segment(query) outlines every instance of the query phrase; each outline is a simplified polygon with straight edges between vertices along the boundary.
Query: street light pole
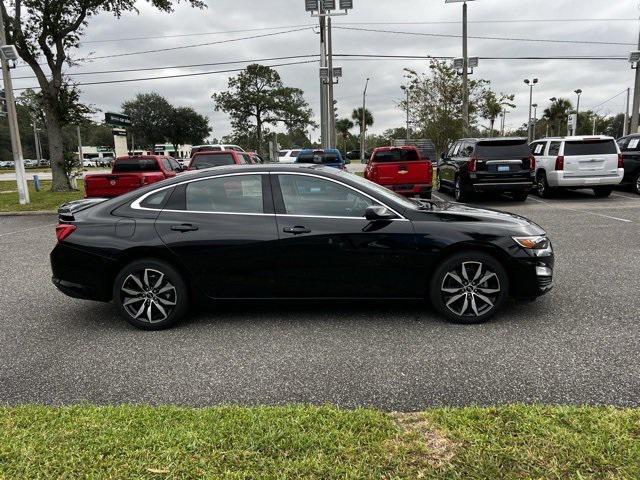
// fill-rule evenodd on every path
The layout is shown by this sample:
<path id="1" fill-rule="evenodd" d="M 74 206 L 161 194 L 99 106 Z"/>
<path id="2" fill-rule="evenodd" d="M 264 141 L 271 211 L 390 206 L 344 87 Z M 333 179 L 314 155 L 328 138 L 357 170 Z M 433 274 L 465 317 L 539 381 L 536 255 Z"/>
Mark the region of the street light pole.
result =
<path id="1" fill-rule="evenodd" d="M 328 56 L 327 64 L 329 73 L 329 77 L 327 86 L 328 94 L 327 102 L 328 116 L 328 146 L 331 148 L 336 148 L 336 130 L 335 125 L 336 121 L 335 117 L 334 94 L 333 59 L 332 36 L 332 20 L 330 15 L 327 19 L 327 47 L 328 51 L 327 58 Z"/>
<path id="2" fill-rule="evenodd" d="M 10 131 L 12 151 L 13 154 L 19 202 L 22 205 L 30 203 L 29 193 L 26 180 L 26 173 L 24 167 L 23 155 L 20 137 L 15 100 L 8 61 L 4 53 L 0 56 L 7 109 L 7 114 Z M 0 13 L 0 46 L 6 46 L 6 40 L 3 15 Z"/>
<path id="3" fill-rule="evenodd" d="M 41 157 L 41 148 L 39 142 L 39 138 L 37 126 L 35 118 L 33 118 L 32 123 L 34 138 L 34 144 L 36 156 L 37 161 L 39 162 L 42 158 Z"/>
<path id="4" fill-rule="evenodd" d="M 635 84 L 634 91 L 632 112 L 631 123 L 631 133 L 638 133 L 639 122 L 640 108 L 640 71 L 639 64 L 636 64 L 635 71 Z M 638 50 L 640 50 L 640 35 L 639 33 Z"/>
<path id="5" fill-rule="evenodd" d="M 576 116 L 576 121 L 573 127 L 573 135 L 577 135 L 578 125 L 579 114 L 580 102 L 580 98 L 582 93 L 582 89 L 578 89 L 573 92 L 577 94 Z"/>
<path id="6" fill-rule="evenodd" d="M 624 119 L 623 132 L 623 136 L 624 136 L 628 135 L 629 131 L 629 117 L 630 95 L 630 88 L 627 88 L 626 106 Z"/>
<path id="7" fill-rule="evenodd" d="M 531 105 L 534 109 L 533 125 L 532 129 L 533 131 L 532 140 L 535 140 L 536 136 L 537 118 L 537 109 L 538 105 L 537 103 Z"/>
<path id="8" fill-rule="evenodd" d="M 328 120 L 327 85 L 325 79 L 320 76 L 320 99 L 321 107 L 320 111 L 321 119 L 321 145 L 323 149 L 328 148 Z M 321 7 L 319 11 L 320 37 L 320 68 L 327 68 L 326 43 L 326 18 L 324 15 L 324 11 Z"/>
<path id="9" fill-rule="evenodd" d="M 410 89 L 412 88 L 402 85 L 401 89 L 405 91 L 406 95 L 406 141 L 409 142 L 411 138 L 410 131 L 410 109 L 409 105 L 410 95 Z"/>
<path id="10" fill-rule="evenodd" d="M 462 7 L 463 11 L 463 24 L 462 28 L 463 44 L 462 48 L 463 60 L 463 73 L 462 77 L 463 99 L 463 115 L 465 134 L 466 136 L 468 134 L 469 126 L 469 100 L 468 77 L 468 49 L 467 38 L 468 34 L 467 19 L 467 4 L 465 0 Z"/>
<path id="11" fill-rule="evenodd" d="M 538 83 L 538 78 L 533 78 L 533 80 L 525 79 L 524 83 L 529 86 L 530 92 L 529 100 L 528 119 L 528 142 L 530 143 L 532 140 L 532 126 L 531 115 L 533 99 L 532 98 L 533 87 Z"/>
<path id="12" fill-rule="evenodd" d="M 366 95 L 368 84 L 370 79 L 367 77 L 363 94 L 363 101 L 361 125 L 361 133 L 362 131 L 361 138 L 361 163 L 364 163 L 365 158 L 366 142 Z"/>

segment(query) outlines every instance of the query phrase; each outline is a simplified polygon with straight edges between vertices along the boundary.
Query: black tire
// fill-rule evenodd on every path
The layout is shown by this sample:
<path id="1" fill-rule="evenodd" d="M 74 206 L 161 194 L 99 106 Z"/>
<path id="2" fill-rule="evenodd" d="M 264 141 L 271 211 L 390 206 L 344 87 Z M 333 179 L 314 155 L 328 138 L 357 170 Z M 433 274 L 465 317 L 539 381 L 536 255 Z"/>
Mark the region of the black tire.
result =
<path id="1" fill-rule="evenodd" d="M 639 172 L 633 177 L 631 185 L 631 190 L 635 193 L 640 195 L 640 172 Z"/>
<path id="2" fill-rule="evenodd" d="M 537 195 L 541 198 L 550 198 L 554 192 L 549 185 L 546 177 L 546 173 L 543 171 L 539 171 L 536 176 L 536 185 L 535 190 Z"/>
<path id="3" fill-rule="evenodd" d="M 442 183 L 439 169 L 438 169 L 436 173 L 437 183 L 437 191 L 441 193 L 444 193 L 445 188 Z"/>
<path id="4" fill-rule="evenodd" d="M 179 272 L 172 266 L 166 262 L 156 259 L 148 258 L 135 261 L 124 267 L 116 277 L 113 289 L 113 300 L 121 315 L 132 325 L 143 330 L 161 330 L 172 326 L 185 315 L 188 309 L 189 295 L 185 282 Z"/>
<path id="5" fill-rule="evenodd" d="M 467 202 L 470 198 L 470 194 L 463 189 L 460 177 L 457 176 L 455 179 L 454 193 L 454 197 L 457 202 L 463 202 L 461 203 Z"/>
<path id="6" fill-rule="evenodd" d="M 431 282 L 429 296 L 434 307 L 448 320 L 453 323 L 470 324 L 482 323 L 487 321 L 499 311 L 508 296 L 509 286 L 508 276 L 503 266 L 492 256 L 483 252 L 475 251 L 469 251 L 456 254 L 444 260 L 436 270 Z M 467 278 L 464 277 L 463 268 L 467 273 Z M 482 284 L 478 282 L 489 276 Z M 478 264 L 482 270 L 478 272 Z"/>
<path id="7" fill-rule="evenodd" d="M 613 190 L 613 187 L 594 187 L 593 189 L 595 197 L 600 198 L 605 198 L 610 196 Z"/>
<path id="8" fill-rule="evenodd" d="M 521 202 L 523 202 L 527 200 L 528 196 L 528 192 L 524 191 L 520 191 L 522 192 L 513 192 L 512 196 L 514 201 Z"/>

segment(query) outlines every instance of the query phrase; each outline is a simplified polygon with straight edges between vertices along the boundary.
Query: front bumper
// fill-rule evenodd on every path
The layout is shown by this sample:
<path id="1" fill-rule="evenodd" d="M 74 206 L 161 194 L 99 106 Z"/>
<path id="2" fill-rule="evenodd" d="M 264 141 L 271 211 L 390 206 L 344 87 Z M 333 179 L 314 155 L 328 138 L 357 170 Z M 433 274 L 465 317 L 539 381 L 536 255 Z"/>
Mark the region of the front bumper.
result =
<path id="1" fill-rule="evenodd" d="M 546 294 L 553 288 L 554 260 L 553 255 L 542 257 L 521 257 L 516 260 L 513 265 L 510 273 L 511 289 L 511 295 L 516 298 L 534 298 Z"/>
<path id="2" fill-rule="evenodd" d="M 600 186 L 613 186 L 618 185 L 622 182 L 624 175 L 624 169 L 618 169 L 616 174 L 611 175 L 589 176 L 575 176 L 567 175 L 567 172 L 563 171 L 552 171 L 548 173 L 547 178 L 549 186 L 554 187 L 572 187 L 574 188 Z"/>

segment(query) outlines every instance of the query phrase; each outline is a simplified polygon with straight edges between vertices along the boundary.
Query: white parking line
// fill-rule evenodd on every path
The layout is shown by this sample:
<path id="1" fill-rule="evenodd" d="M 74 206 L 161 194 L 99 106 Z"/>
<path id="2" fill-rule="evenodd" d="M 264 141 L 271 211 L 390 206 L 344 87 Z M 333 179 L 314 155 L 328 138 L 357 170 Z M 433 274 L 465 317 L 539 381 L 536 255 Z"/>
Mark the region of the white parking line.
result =
<path id="1" fill-rule="evenodd" d="M 529 199 L 537 202 L 542 203 L 550 207 L 564 210 L 596 216 L 615 220 L 628 223 L 635 223 L 631 220 L 625 219 L 597 213 L 589 211 L 570 208 L 568 207 L 552 204 L 543 200 L 536 198 L 530 196 Z"/>
<path id="2" fill-rule="evenodd" d="M 432 197 L 435 197 L 437 200 L 442 201 L 448 201 L 438 195 L 434 193 L 432 193 Z"/>
<path id="3" fill-rule="evenodd" d="M 59 225 L 56 223 L 52 224 L 42 225 L 41 226 L 33 227 L 16 231 L 4 233 L 0 233 L 0 237 L 2 237 L 17 234 L 42 228 L 54 226 Z"/>
<path id="4" fill-rule="evenodd" d="M 628 199 L 632 200 L 636 200 L 640 199 L 640 196 L 636 195 L 624 195 L 620 193 L 613 193 L 610 195 L 614 196 Z"/>

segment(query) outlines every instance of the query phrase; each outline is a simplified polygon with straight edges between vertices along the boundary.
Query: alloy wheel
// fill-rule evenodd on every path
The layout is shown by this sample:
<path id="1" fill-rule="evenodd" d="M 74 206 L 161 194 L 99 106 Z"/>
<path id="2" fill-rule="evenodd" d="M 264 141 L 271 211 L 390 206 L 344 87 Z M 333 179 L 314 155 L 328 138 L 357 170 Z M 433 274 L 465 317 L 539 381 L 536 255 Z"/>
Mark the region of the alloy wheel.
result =
<path id="1" fill-rule="evenodd" d="M 460 178 L 456 179 L 454 190 L 454 195 L 457 202 L 461 201 L 462 197 L 461 185 L 460 184 Z"/>
<path id="2" fill-rule="evenodd" d="M 640 194 L 640 174 L 638 174 L 637 176 L 636 174 L 635 191 L 636 193 Z"/>
<path id="3" fill-rule="evenodd" d="M 170 316 L 178 301 L 176 287 L 168 281 L 164 273 L 154 269 L 147 268 L 128 275 L 122 284 L 121 289 L 122 306 L 133 319 L 152 324 L 164 321 Z"/>
<path id="4" fill-rule="evenodd" d="M 537 178 L 536 187 L 538 196 L 543 197 L 546 193 L 546 179 L 542 176 L 544 175 L 540 173 Z"/>
<path id="5" fill-rule="evenodd" d="M 454 314 L 461 317 L 479 317 L 488 313 L 494 309 L 500 295 L 501 289 L 498 275 L 481 262 L 469 261 L 461 264 L 455 269 L 446 273 L 443 279 L 441 287 L 441 294 L 445 307 Z"/>

